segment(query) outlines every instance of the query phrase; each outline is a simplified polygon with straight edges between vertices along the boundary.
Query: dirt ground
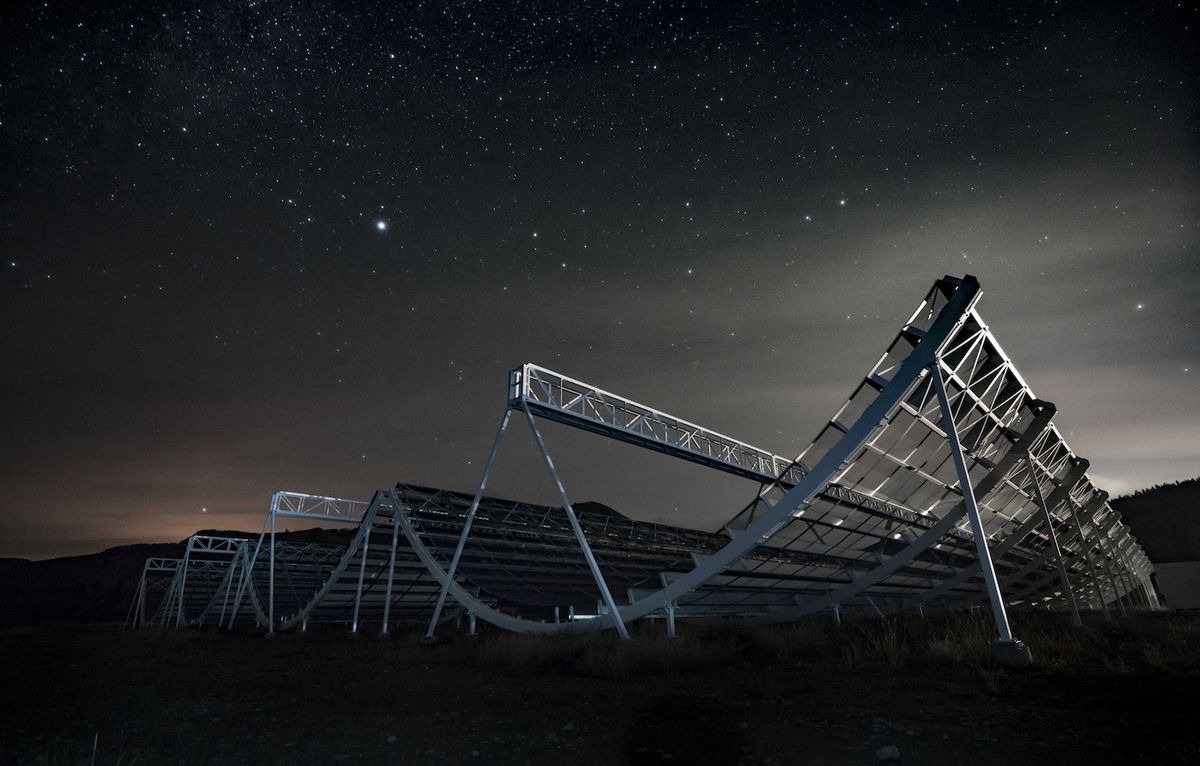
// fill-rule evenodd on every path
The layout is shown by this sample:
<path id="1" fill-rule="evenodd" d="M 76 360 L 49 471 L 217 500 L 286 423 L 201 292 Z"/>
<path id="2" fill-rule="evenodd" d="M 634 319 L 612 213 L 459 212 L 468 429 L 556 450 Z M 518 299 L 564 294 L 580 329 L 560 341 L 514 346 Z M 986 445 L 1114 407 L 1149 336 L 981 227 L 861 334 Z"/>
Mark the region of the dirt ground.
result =
<path id="1" fill-rule="evenodd" d="M 0 764 L 498 764 L 872 764 L 880 747 L 897 747 L 901 764 L 1133 764 L 1200 763 L 1200 728 L 1195 711 L 1198 674 L 1145 671 L 1079 673 L 971 667 L 943 670 L 920 667 L 838 667 L 779 662 L 735 662 L 696 669 L 609 679 L 557 673 L 520 673 L 467 660 L 460 648 L 418 646 L 414 640 L 292 635 L 268 639 L 215 633 L 132 631 L 117 627 L 17 628 L 0 633 Z"/>

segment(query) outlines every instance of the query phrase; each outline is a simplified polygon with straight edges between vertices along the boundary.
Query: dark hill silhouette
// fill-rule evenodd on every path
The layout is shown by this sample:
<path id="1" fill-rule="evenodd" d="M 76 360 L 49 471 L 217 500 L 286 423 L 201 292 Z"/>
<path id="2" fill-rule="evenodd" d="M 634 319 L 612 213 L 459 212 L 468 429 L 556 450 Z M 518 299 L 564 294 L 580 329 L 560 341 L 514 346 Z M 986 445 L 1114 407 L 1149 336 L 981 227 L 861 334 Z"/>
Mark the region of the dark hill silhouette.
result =
<path id="1" fill-rule="evenodd" d="M 99 553 L 37 561 L 0 557 L 0 626 L 69 623 L 119 622 L 125 619 L 146 559 L 152 557 L 178 558 L 184 555 L 186 541 L 175 543 L 140 544 L 113 547 Z M 280 539 L 298 542 L 344 544 L 352 532 L 344 529 L 314 529 L 277 533 Z M 202 530 L 197 533 L 257 539 L 257 533 L 213 530 Z"/>
<path id="2" fill-rule="evenodd" d="M 1122 519 L 1131 529 L 1153 563 L 1163 563 L 1200 560 L 1200 477 L 1179 482 L 1157 485 L 1113 500 L 1112 505 L 1122 515 Z"/>

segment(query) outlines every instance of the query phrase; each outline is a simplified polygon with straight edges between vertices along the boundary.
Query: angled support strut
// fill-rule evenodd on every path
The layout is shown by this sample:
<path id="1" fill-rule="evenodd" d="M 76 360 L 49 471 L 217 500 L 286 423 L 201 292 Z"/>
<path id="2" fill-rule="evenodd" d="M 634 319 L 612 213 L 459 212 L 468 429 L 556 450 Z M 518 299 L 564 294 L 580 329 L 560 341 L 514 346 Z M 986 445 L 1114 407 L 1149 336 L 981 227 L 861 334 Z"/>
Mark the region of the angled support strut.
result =
<path id="1" fill-rule="evenodd" d="M 630 639 L 629 633 L 609 588 L 600 570 L 593 553 L 545 446 L 543 439 L 529 411 L 525 410 L 526 419 L 535 438 L 536 444 L 558 493 L 567 517 L 581 548 L 589 568 L 604 601 L 610 611 L 613 624 L 623 639 Z"/>
<path id="2" fill-rule="evenodd" d="M 435 634 L 451 583 L 453 583 L 460 560 L 492 469 L 499 452 L 511 415 L 511 409 L 506 408 L 482 474 L 479 486 L 465 519 L 464 525 L 447 573 L 447 579 L 443 584 L 432 616 L 426 632 L 426 638 L 432 638 Z M 399 514 L 399 509 L 394 507 L 394 514 Z"/>
<path id="3" fill-rule="evenodd" d="M 988 547 L 986 536 L 972 487 L 971 480 L 954 420 L 954 413 L 947 395 L 939 357 L 929 367 L 940 407 L 943 427 L 946 432 L 959 481 L 965 507 L 971 526 L 980 562 L 999 635 L 999 641 L 1003 644 L 1014 643 L 998 582 Z"/>

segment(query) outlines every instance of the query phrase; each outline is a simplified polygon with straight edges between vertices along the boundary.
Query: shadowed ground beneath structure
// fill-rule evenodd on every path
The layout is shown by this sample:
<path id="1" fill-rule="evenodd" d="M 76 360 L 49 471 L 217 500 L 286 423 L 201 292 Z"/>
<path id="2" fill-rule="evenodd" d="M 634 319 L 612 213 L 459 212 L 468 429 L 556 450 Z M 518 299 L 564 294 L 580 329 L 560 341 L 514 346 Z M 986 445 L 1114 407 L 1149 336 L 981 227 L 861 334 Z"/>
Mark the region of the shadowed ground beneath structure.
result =
<path id="1" fill-rule="evenodd" d="M 0 665 L 5 693 L 0 711 L 0 763 L 88 763 L 98 737 L 95 763 L 346 763 L 645 764 L 656 763 L 869 764 L 883 745 L 899 747 L 902 762 L 927 764 L 1106 763 L 1183 763 L 1200 759 L 1189 702 L 1200 673 L 1179 654 L 1200 621 L 1171 618 L 1150 630 L 1089 625 L 1087 651 L 1105 651 L 1110 658 L 1083 672 L 1059 650 L 1042 648 L 1051 666 L 1017 673 L 988 665 L 985 650 L 954 650 L 952 632 L 930 644 L 925 637 L 941 628 L 860 626 L 691 631 L 672 643 L 647 626 L 629 647 L 601 636 L 564 640 L 488 635 L 426 648 L 403 636 L 389 641 L 335 635 L 290 635 L 271 640 L 217 633 L 140 631 L 97 626 L 14 629 L 0 635 Z"/>

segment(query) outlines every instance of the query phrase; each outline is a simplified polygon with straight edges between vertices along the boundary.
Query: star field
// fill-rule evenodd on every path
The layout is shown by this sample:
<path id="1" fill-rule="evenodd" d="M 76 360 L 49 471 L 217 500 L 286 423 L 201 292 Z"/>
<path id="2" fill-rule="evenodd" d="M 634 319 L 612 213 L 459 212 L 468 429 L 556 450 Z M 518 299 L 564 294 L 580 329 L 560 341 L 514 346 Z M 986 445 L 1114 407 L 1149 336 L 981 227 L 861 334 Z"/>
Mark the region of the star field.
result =
<path id="1" fill-rule="evenodd" d="M 187 8 L 168 3 L 24 4 L 0 12 L 5 54 L 0 63 L 2 385 L 0 555 L 44 556 L 131 540 L 178 539 L 200 527 L 255 528 L 277 488 L 360 498 L 400 480 L 470 490 L 503 410 L 507 370 L 533 361 L 780 453 L 798 453 L 850 392 L 935 277 L 972 272 L 985 288 L 981 311 L 1038 394 L 1058 404 L 1060 428 L 1113 494 L 1198 473 L 1200 216 L 1195 3 L 1012 5 L 975 10 L 958 4 L 588 3 L 370 3 L 210 2 Z M 572 498 L 600 500 L 640 517 L 708 527 L 732 515 L 755 489 L 551 426 L 545 433 Z M 497 493 L 548 502 L 551 488 L 519 439 L 496 470 Z"/>

